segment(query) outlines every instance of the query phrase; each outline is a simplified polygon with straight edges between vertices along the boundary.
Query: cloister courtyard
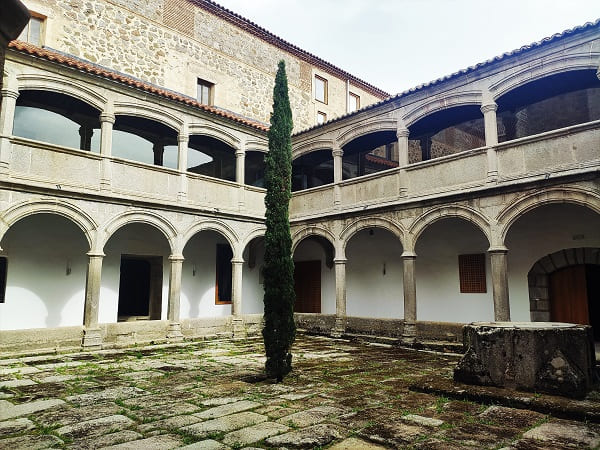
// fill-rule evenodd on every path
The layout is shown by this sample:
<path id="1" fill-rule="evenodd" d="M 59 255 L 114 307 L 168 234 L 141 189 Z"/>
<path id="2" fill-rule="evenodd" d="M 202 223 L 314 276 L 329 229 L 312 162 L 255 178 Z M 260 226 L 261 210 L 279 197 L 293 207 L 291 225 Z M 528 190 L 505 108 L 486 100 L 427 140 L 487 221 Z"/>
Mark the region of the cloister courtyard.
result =
<path id="1" fill-rule="evenodd" d="M 71 448 L 162 449 L 182 447 L 193 449 L 290 448 L 373 449 L 382 448 L 430 448 L 441 449 L 478 448 L 550 449 L 567 448 L 597 448 L 600 444 L 600 394 L 592 391 L 584 400 L 570 400 L 546 395 L 453 384 L 452 371 L 460 356 L 456 354 L 408 349 L 387 343 L 345 340 L 299 334 L 294 345 L 294 370 L 280 385 L 264 378 L 263 344 L 260 339 L 236 340 L 217 338 L 202 341 L 64 354 L 44 354 L 0 359 L 0 449 Z"/>

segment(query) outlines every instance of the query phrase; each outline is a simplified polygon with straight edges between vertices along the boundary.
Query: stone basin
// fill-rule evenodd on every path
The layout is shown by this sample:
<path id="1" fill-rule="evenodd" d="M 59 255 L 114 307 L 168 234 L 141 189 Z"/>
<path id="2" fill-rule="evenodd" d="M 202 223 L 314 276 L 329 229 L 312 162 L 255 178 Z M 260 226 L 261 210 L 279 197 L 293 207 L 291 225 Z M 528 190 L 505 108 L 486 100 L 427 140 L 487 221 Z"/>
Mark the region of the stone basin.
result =
<path id="1" fill-rule="evenodd" d="M 454 370 L 455 381 L 471 384 L 494 386 L 580 398 L 591 390 L 595 382 L 595 354 L 592 330 L 591 326 L 554 322 L 477 322 L 464 326 L 463 331 L 463 340 L 465 348 L 465 354 Z"/>

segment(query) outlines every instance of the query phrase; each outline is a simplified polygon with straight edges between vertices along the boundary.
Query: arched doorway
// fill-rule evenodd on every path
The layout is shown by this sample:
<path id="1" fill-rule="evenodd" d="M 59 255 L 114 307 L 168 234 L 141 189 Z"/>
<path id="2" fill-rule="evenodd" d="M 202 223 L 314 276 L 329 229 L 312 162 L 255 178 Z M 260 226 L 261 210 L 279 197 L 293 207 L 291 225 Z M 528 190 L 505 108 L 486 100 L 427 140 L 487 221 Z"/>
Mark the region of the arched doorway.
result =
<path id="1" fill-rule="evenodd" d="M 562 250 L 548 255 L 536 262 L 528 274 L 528 279 L 530 296 L 531 316 L 532 320 L 544 320 L 591 325 L 594 331 L 595 340 L 600 340 L 600 248 L 572 248 Z"/>

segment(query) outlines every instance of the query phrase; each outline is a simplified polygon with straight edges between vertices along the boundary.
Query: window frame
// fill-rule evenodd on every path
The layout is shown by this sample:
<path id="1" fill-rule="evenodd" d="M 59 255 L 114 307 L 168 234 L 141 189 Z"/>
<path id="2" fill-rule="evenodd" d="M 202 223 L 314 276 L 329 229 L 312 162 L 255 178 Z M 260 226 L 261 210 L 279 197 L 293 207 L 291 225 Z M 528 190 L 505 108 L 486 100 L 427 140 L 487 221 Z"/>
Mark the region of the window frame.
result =
<path id="1" fill-rule="evenodd" d="M 29 20 L 22 31 L 16 39 L 41 47 L 44 45 L 45 39 L 45 29 L 47 17 L 45 15 L 29 10 L 30 16 Z M 39 42 L 33 42 L 30 40 L 31 22 L 36 21 L 40 23 L 39 36 Z M 23 39 L 23 34 L 27 35 Z"/>
<path id="2" fill-rule="evenodd" d="M 349 92 L 348 101 L 349 99 L 348 106 L 348 112 L 354 112 L 359 110 L 360 108 L 360 95 L 356 94 L 352 92 Z M 355 105 L 356 105 L 355 109 L 350 109 L 350 99 L 355 99 Z"/>
<path id="3" fill-rule="evenodd" d="M 315 74 L 314 77 L 314 99 L 319 102 L 324 104 L 328 104 L 328 81 L 327 79 Z M 323 84 L 323 99 L 317 97 L 317 81 L 322 82 Z"/>
<path id="4" fill-rule="evenodd" d="M 317 125 L 321 125 L 327 122 L 327 114 L 321 111 L 317 111 Z M 322 121 L 318 120 L 322 117 Z"/>
<path id="5" fill-rule="evenodd" d="M 212 106 L 214 102 L 214 90 L 215 84 L 207 80 L 197 77 L 197 81 L 196 85 L 197 89 L 196 95 L 196 99 L 199 103 L 207 105 Z M 204 97 L 200 91 L 200 87 L 208 89 L 208 98 L 206 103 L 202 101 Z"/>

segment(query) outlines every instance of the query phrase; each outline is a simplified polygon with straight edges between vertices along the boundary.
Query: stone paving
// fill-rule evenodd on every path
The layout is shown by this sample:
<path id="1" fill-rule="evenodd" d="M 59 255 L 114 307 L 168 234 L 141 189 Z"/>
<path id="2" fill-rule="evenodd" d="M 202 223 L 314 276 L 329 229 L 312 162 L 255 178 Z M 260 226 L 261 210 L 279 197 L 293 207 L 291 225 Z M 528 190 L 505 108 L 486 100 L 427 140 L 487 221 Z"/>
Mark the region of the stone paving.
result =
<path id="1" fill-rule="evenodd" d="M 454 355 L 413 351 L 395 347 L 300 335 L 294 346 L 295 364 L 293 372 L 280 385 L 263 378 L 263 344 L 258 340 L 237 341 L 218 340 L 93 352 L 0 359 L 0 449 L 31 449 L 52 448 L 167 449 L 180 447 L 192 449 L 291 448 L 368 449 L 395 448 L 459 449 L 464 448 L 523 449 L 596 448 L 600 445 L 600 428 L 597 424 L 560 419 L 534 411 L 460 400 L 409 390 L 412 382 L 432 376 L 450 379 L 458 357 Z M 593 391 L 586 401 L 597 402 L 600 395 Z"/>

